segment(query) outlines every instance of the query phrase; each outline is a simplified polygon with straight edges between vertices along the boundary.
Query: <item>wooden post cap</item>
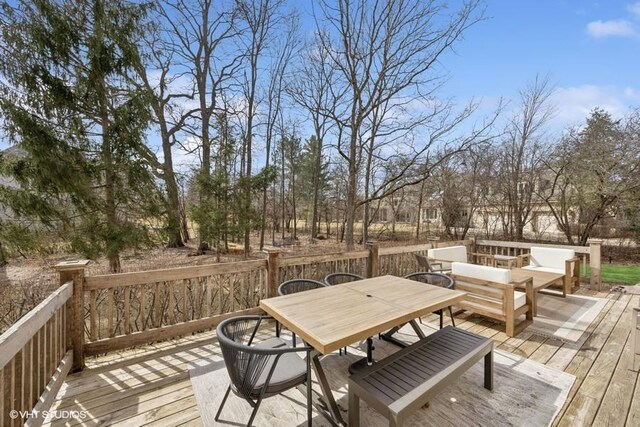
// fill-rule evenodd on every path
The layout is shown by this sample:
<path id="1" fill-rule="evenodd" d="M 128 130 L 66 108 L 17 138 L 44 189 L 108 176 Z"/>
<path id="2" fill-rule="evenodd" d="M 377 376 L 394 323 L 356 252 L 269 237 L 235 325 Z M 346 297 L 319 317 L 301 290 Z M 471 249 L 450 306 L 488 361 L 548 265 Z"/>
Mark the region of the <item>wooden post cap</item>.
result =
<path id="1" fill-rule="evenodd" d="M 281 249 L 279 248 L 274 247 L 270 246 L 265 246 L 264 248 L 263 246 L 262 252 L 269 253 L 276 253 L 281 252 Z"/>
<path id="2" fill-rule="evenodd" d="M 88 260 L 74 260 L 70 261 L 63 261 L 57 264 L 56 264 L 55 268 L 59 271 L 64 271 L 84 269 L 90 261 Z"/>

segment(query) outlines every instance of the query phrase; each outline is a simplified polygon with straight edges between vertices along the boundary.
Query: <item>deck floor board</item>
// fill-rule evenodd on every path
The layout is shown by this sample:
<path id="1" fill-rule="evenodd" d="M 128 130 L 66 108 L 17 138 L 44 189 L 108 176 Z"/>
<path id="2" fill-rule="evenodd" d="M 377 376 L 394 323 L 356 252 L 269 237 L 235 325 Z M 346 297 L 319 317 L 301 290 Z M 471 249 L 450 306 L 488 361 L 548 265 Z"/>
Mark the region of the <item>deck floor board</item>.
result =
<path id="1" fill-rule="evenodd" d="M 214 332 L 210 331 L 180 339 L 88 359 L 86 371 L 68 376 L 51 409 L 68 410 L 88 410 L 90 419 L 76 420 L 77 424 L 133 426 L 168 426 L 172 425 L 203 426 L 188 374 L 189 365 L 197 361 L 221 357 Z M 456 326 L 493 339 L 497 348 L 517 354 L 576 375 L 576 381 L 564 406 L 554 421 L 554 425 L 606 425 L 611 426 L 638 425 L 640 421 L 640 388 L 638 372 L 632 371 L 633 356 L 631 352 L 630 325 L 632 307 L 638 306 L 638 296 L 579 291 L 583 294 L 608 298 L 607 304 L 588 329 L 589 336 L 581 347 L 563 342 L 557 339 L 541 336 L 526 330 L 513 339 L 504 334 L 504 325 L 470 313 L 456 314 Z M 423 318 L 425 322 L 437 324 L 438 316 L 430 315 Z M 67 420 L 51 423 L 47 425 L 75 425 Z M 445 314 L 445 325 L 451 324 L 450 318 Z"/>

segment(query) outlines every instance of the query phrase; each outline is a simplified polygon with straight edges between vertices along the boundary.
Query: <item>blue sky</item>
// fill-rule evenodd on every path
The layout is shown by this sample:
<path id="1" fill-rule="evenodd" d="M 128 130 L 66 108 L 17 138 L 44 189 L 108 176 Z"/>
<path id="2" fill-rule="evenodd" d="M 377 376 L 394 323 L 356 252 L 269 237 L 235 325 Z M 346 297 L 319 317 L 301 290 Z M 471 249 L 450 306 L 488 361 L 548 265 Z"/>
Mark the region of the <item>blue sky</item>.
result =
<path id="1" fill-rule="evenodd" d="M 640 106 L 640 2 L 615 0 L 602 1 L 562 0 L 488 0 L 486 10 L 487 20 L 470 29 L 456 49 L 456 55 L 450 55 L 443 61 L 451 76 L 445 91 L 461 100 L 473 96 L 491 100 L 503 97 L 511 99 L 538 73 L 542 75 L 549 74 L 556 88 L 553 100 L 557 107 L 555 126 L 564 126 L 583 121 L 588 111 L 597 106 L 603 107 L 615 115 L 622 115 L 629 107 Z"/>
<path id="2" fill-rule="evenodd" d="M 609 0 L 595 1 L 571 0 L 486 0 L 486 20 L 471 28 L 457 45 L 455 51 L 443 57 L 442 64 L 451 77 L 439 95 L 445 97 L 454 96 L 461 104 L 472 98 L 483 99 L 488 110 L 499 98 L 516 99 L 519 91 L 538 74 L 549 74 L 555 87 L 553 101 L 558 109 L 552 125 L 558 130 L 570 125 L 582 123 L 590 110 L 600 106 L 616 116 L 624 114 L 629 108 L 640 107 L 640 1 Z M 302 10 L 303 35 L 312 34 L 314 24 L 311 18 L 311 0 L 304 0 L 296 3 Z M 0 148 L 7 145 L 0 137 Z M 453 0 L 454 5 L 462 0 Z"/>

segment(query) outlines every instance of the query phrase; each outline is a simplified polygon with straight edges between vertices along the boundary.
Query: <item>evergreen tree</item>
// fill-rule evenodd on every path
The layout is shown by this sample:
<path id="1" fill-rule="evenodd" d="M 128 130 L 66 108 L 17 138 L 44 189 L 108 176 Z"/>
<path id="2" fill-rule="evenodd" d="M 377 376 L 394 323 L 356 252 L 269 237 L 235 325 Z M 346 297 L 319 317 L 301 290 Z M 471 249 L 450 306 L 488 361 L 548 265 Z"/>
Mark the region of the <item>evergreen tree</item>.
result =
<path id="1" fill-rule="evenodd" d="M 3 188 L 1 195 L 16 216 L 35 219 L 44 227 L 60 231 L 73 249 L 88 256 L 107 255 L 112 273 L 119 271 L 121 250 L 150 242 L 149 228 L 142 226 L 143 220 L 157 215 L 157 188 L 147 165 L 140 154 L 144 150 L 145 134 L 149 121 L 148 95 L 131 84 L 134 66 L 140 62 L 136 43 L 145 27 L 144 19 L 148 5 L 121 0 L 102 1 L 36 0 L 2 3 L 3 15 L 1 29 L 4 45 L 0 55 L 0 73 L 2 80 L 0 107 L 5 129 L 11 140 L 26 152 L 25 157 L 5 166 L 20 185 L 17 189 Z"/>

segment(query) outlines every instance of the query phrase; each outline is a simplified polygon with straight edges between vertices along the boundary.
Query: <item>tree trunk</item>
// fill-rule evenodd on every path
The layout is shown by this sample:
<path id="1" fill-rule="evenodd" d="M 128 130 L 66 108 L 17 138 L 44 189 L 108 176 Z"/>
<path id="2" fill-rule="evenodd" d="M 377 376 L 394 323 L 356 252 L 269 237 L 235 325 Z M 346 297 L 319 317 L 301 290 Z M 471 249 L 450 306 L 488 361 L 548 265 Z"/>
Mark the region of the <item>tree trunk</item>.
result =
<path id="1" fill-rule="evenodd" d="M 180 202 L 178 188 L 175 176 L 172 157 L 171 146 L 168 136 L 164 135 L 162 139 L 164 162 L 163 167 L 164 179 L 166 187 L 167 197 L 167 209 L 168 247 L 184 247 L 182 235 L 182 225 L 180 209 Z"/>
<path id="2" fill-rule="evenodd" d="M 313 201 L 312 224 L 310 240 L 314 242 L 317 236 L 319 229 L 319 223 L 320 223 L 318 210 L 320 177 L 322 162 L 322 140 L 320 137 L 319 132 L 316 132 L 316 147 L 314 162 L 313 189 Z"/>

